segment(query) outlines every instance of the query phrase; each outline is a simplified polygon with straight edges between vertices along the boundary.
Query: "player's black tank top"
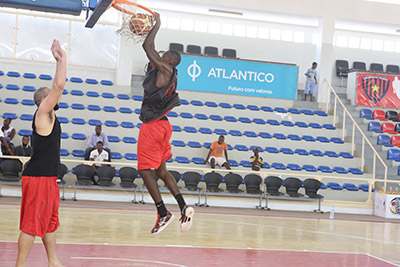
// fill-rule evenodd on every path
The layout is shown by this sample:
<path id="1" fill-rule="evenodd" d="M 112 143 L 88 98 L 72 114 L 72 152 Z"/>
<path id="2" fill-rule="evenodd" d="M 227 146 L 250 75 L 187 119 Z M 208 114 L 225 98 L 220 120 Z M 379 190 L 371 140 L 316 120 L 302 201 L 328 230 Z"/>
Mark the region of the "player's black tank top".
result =
<path id="1" fill-rule="evenodd" d="M 142 103 L 141 112 L 139 117 L 144 123 L 154 121 L 162 117 L 167 112 L 173 108 L 180 105 L 180 101 L 177 91 L 176 93 L 177 81 L 177 72 L 176 68 L 173 68 L 173 73 L 170 81 L 167 86 L 159 89 L 156 85 L 156 80 L 159 69 L 153 68 L 148 73 L 145 79 L 142 84 L 144 89 L 144 98 Z"/>
<path id="2" fill-rule="evenodd" d="M 60 141 L 61 129 L 60 124 L 56 116 L 53 128 L 51 132 L 48 136 L 44 136 L 40 135 L 36 132 L 35 122 L 36 118 L 36 110 L 32 124 L 32 142 L 33 154 L 30 160 L 26 165 L 22 174 L 24 176 L 46 176 L 50 177 L 54 176 L 58 176 L 59 172 L 60 164 Z"/>

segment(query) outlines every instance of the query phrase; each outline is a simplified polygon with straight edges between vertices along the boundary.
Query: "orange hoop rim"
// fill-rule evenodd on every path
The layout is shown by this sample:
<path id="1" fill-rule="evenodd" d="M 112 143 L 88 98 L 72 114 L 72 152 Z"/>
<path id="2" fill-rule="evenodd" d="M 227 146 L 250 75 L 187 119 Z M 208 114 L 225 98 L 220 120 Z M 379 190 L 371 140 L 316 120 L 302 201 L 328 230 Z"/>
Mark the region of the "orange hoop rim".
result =
<path id="1" fill-rule="evenodd" d="M 135 15 L 136 14 L 118 5 L 119 4 L 125 4 L 135 6 L 147 11 L 153 15 L 154 17 L 155 13 L 150 9 L 137 3 L 125 0 L 113 0 L 113 1 L 111 4 L 112 7 L 121 12 L 131 15 Z"/>

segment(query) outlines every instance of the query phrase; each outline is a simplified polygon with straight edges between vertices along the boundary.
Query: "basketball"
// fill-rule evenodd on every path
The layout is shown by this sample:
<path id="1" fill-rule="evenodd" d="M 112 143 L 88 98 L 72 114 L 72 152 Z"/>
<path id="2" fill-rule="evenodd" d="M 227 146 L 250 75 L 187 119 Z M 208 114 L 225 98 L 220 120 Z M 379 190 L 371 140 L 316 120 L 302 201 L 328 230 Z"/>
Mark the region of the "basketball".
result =
<path id="1" fill-rule="evenodd" d="M 150 30 L 151 30 L 152 26 L 152 17 L 148 15 L 140 13 L 136 13 L 138 14 L 133 14 L 131 18 L 130 17 L 129 27 L 132 33 L 136 35 L 141 35 L 139 36 L 147 35 Z"/>

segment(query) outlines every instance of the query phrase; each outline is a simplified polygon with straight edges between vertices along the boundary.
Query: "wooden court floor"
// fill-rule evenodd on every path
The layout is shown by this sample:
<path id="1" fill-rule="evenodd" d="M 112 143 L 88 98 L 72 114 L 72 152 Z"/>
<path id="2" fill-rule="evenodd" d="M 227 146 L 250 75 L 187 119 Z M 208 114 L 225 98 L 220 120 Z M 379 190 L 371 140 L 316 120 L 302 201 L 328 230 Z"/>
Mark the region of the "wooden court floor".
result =
<path id="1" fill-rule="evenodd" d="M 400 223 L 391 221 L 375 220 L 373 216 L 348 216 L 337 214 L 336 220 L 329 220 L 328 214 L 319 215 L 311 213 L 281 212 L 241 209 L 207 208 L 197 208 L 193 227 L 188 233 L 180 233 L 177 218 L 160 235 L 153 235 L 149 233 L 155 222 L 156 214 L 153 204 L 109 203 L 111 202 L 63 201 L 60 208 L 60 217 L 61 225 L 57 232 L 59 258 L 67 266 L 290 266 L 400 266 Z M 0 266 L 4 267 L 13 266 L 15 262 L 19 217 L 19 198 L 1 197 L 0 202 Z M 45 252 L 38 238 L 30 256 L 28 266 L 46 266 Z M 178 217 L 177 206 L 169 205 L 170 210 Z"/>

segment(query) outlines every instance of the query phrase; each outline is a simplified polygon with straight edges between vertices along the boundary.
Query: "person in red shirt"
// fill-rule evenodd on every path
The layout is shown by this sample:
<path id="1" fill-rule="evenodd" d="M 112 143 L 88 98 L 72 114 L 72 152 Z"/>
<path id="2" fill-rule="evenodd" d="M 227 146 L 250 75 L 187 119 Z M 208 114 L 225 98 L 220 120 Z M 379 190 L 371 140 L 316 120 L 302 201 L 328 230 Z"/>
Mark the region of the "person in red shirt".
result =
<path id="1" fill-rule="evenodd" d="M 212 169 L 214 169 L 216 164 L 220 166 L 230 170 L 230 166 L 227 153 L 228 147 L 226 143 L 224 141 L 225 139 L 223 135 L 219 136 L 218 141 L 214 141 L 211 146 L 210 150 L 205 161 L 205 163 L 210 163 Z M 225 160 L 223 157 L 223 152 L 225 155 Z"/>

